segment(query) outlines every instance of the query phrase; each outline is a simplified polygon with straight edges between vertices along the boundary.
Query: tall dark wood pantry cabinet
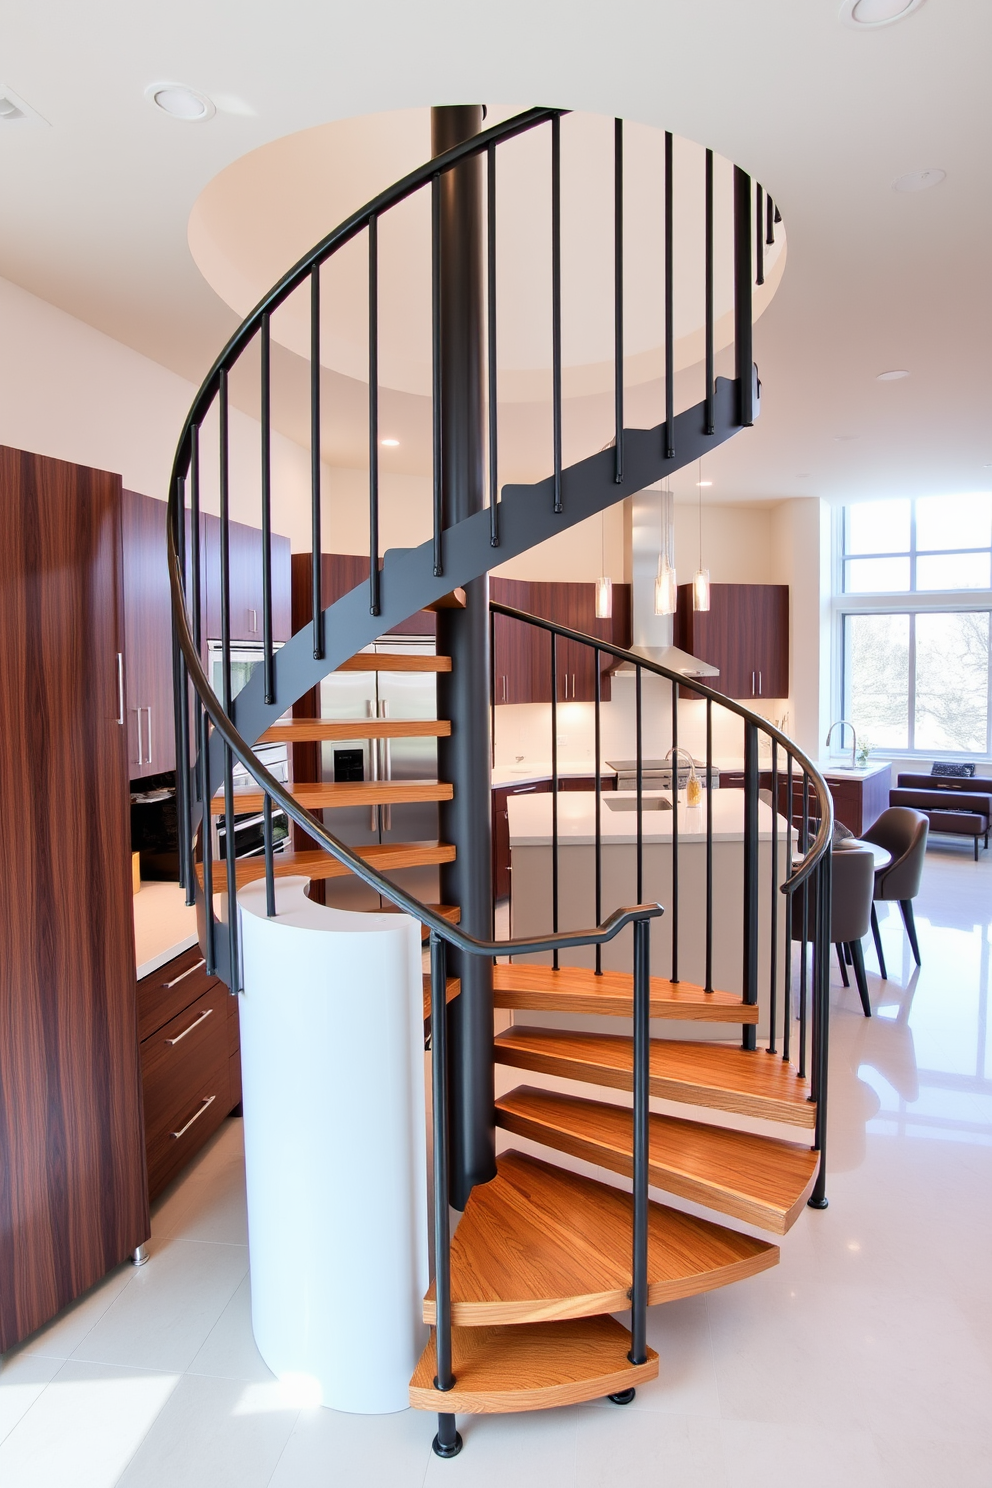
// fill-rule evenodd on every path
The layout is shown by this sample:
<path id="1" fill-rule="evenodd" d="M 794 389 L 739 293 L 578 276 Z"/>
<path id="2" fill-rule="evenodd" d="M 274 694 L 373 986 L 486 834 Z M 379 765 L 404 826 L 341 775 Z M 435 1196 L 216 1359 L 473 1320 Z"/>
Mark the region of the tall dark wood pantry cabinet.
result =
<path id="1" fill-rule="evenodd" d="M 0 708 L 0 792 L 9 829 L 0 836 L 0 886 L 4 942 L 0 965 L 0 1353 L 14 1346 L 129 1255 L 149 1234 L 135 1004 L 126 730 L 124 721 L 121 562 L 121 482 L 114 476 L 0 446 Z"/>

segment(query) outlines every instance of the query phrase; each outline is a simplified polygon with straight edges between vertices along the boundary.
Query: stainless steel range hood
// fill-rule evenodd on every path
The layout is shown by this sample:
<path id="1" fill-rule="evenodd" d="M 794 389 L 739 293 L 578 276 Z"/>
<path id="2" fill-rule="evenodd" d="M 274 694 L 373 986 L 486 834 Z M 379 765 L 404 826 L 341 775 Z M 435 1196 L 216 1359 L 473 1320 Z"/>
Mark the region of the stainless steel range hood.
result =
<path id="1" fill-rule="evenodd" d="M 654 615 L 654 593 L 660 547 L 660 484 L 641 491 L 631 498 L 632 514 L 631 530 L 632 544 L 632 651 L 647 660 L 658 663 L 687 677 L 717 677 L 719 669 L 675 646 L 673 642 L 674 617 Z M 634 670 L 629 664 L 618 668 L 619 672 Z"/>

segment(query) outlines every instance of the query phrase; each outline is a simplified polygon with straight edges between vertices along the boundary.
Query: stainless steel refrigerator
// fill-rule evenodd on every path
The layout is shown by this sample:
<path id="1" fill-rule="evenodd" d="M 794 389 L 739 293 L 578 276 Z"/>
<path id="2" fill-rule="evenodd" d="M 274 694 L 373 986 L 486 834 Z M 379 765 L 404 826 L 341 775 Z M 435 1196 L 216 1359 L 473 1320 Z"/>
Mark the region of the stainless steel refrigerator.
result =
<path id="1" fill-rule="evenodd" d="M 429 721 L 437 717 L 435 673 L 371 671 L 330 673 L 320 684 L 321 717 L 333 720 L 388 718 Z M 322 778 L 325 782 L 362 780 L 431 781 L 437 780 L 437 747 L 435 738 L 404 738 L 378 741 L 359 738 L 326 742 L 321 747 Z M 417 802 L 398 805 L 325 809 L 324 820 L 329 830 L 351 846 L 438 840 L 438 812 L 436 802 Z M 326 881 L 326 904 L 344 908 L 374 909 L 380 907 L 379 896 L 351 877 Z M 427 903 L 439 901 L 439 874 L 436 866 L 398 870 L 389 877 Z M 386 637 L 366 649 L 372 653 L 434 654 L 434 638 Z"/>

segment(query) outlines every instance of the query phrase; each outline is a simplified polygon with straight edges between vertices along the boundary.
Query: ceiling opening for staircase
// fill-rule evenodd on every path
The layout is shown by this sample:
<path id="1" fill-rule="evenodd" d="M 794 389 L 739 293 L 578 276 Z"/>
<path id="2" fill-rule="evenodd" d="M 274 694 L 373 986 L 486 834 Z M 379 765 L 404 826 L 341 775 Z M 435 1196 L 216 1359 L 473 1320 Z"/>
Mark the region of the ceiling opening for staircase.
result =
<path id="1" fill-rule="evenodd" d="M 189 245 L 195 261 L 213 290 L 240 316 L 246 315 L 280 276 L 343 219 L 430 156 L 429 109 L 388 112 L 329 123 L 270 143 L 228 166 L 201 192 L 189 219 Z M 603 397 L 613 389 L 613 120 L 602 116 L 572 113 L 562 119 L 562 268 L 563 394 L 566 399 Z M 534 131 L 499 149 L 497 233 L 499 398 L 501 403 L 542 404 L 551 398 L 550 151 L 547 131 Z M 625 382 L 632 387 L 660 381 L 664 365 L 664 133 L 629 121 L 624 131 L 624 216 Z M 430 197 L 423 191 L 382 218 L 379 246 L 379 378 L 381 387 L 418 398 L 429 396 L 431 384 Z M 704 146 L 677 136 L 674 141 L 674 327 L 676 372 L 698 365 L 704 354 Z M 321 357 L 324 368 L 360 382 L 367 380 L 367 249 L 363 234 L 325 265 L 322 294 Z M 716 350 L 728 347 L 733 338 L 732 163 L 719 155 L 714 160 L 714 301 Z M 272 318 L 272 336 L 281 346 L 305 359 L 310 351 L 309 297 L 296 294 Z M 760 315 L 778 288 L 787 255 L 782 223 L 765 255 L 765 282 L 754 291 L 754 318 Z M 488 125 L 517 111 L 490 107 Z"/>

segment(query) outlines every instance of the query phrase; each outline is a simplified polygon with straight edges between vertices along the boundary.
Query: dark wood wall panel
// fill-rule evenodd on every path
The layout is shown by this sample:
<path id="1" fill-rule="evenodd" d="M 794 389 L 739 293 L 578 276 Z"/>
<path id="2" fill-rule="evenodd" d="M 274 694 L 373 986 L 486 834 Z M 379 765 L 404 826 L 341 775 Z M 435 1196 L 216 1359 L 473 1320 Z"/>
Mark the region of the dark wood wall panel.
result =
<path id="1" fill-rule="evenodd" d="M 149 1235 L 136 1024 L 125 731 L 118 718 L 117 653 L 122 650 L 120 479 L 111 475 L 0 447 L 0 500 L 4 537 L 0 550 L 0 799 L 15 830 L 0 835 L 0 877 L 5 933 L 0 969 L 0 1352 L 12 1347 L 128 1256 Z"/>

